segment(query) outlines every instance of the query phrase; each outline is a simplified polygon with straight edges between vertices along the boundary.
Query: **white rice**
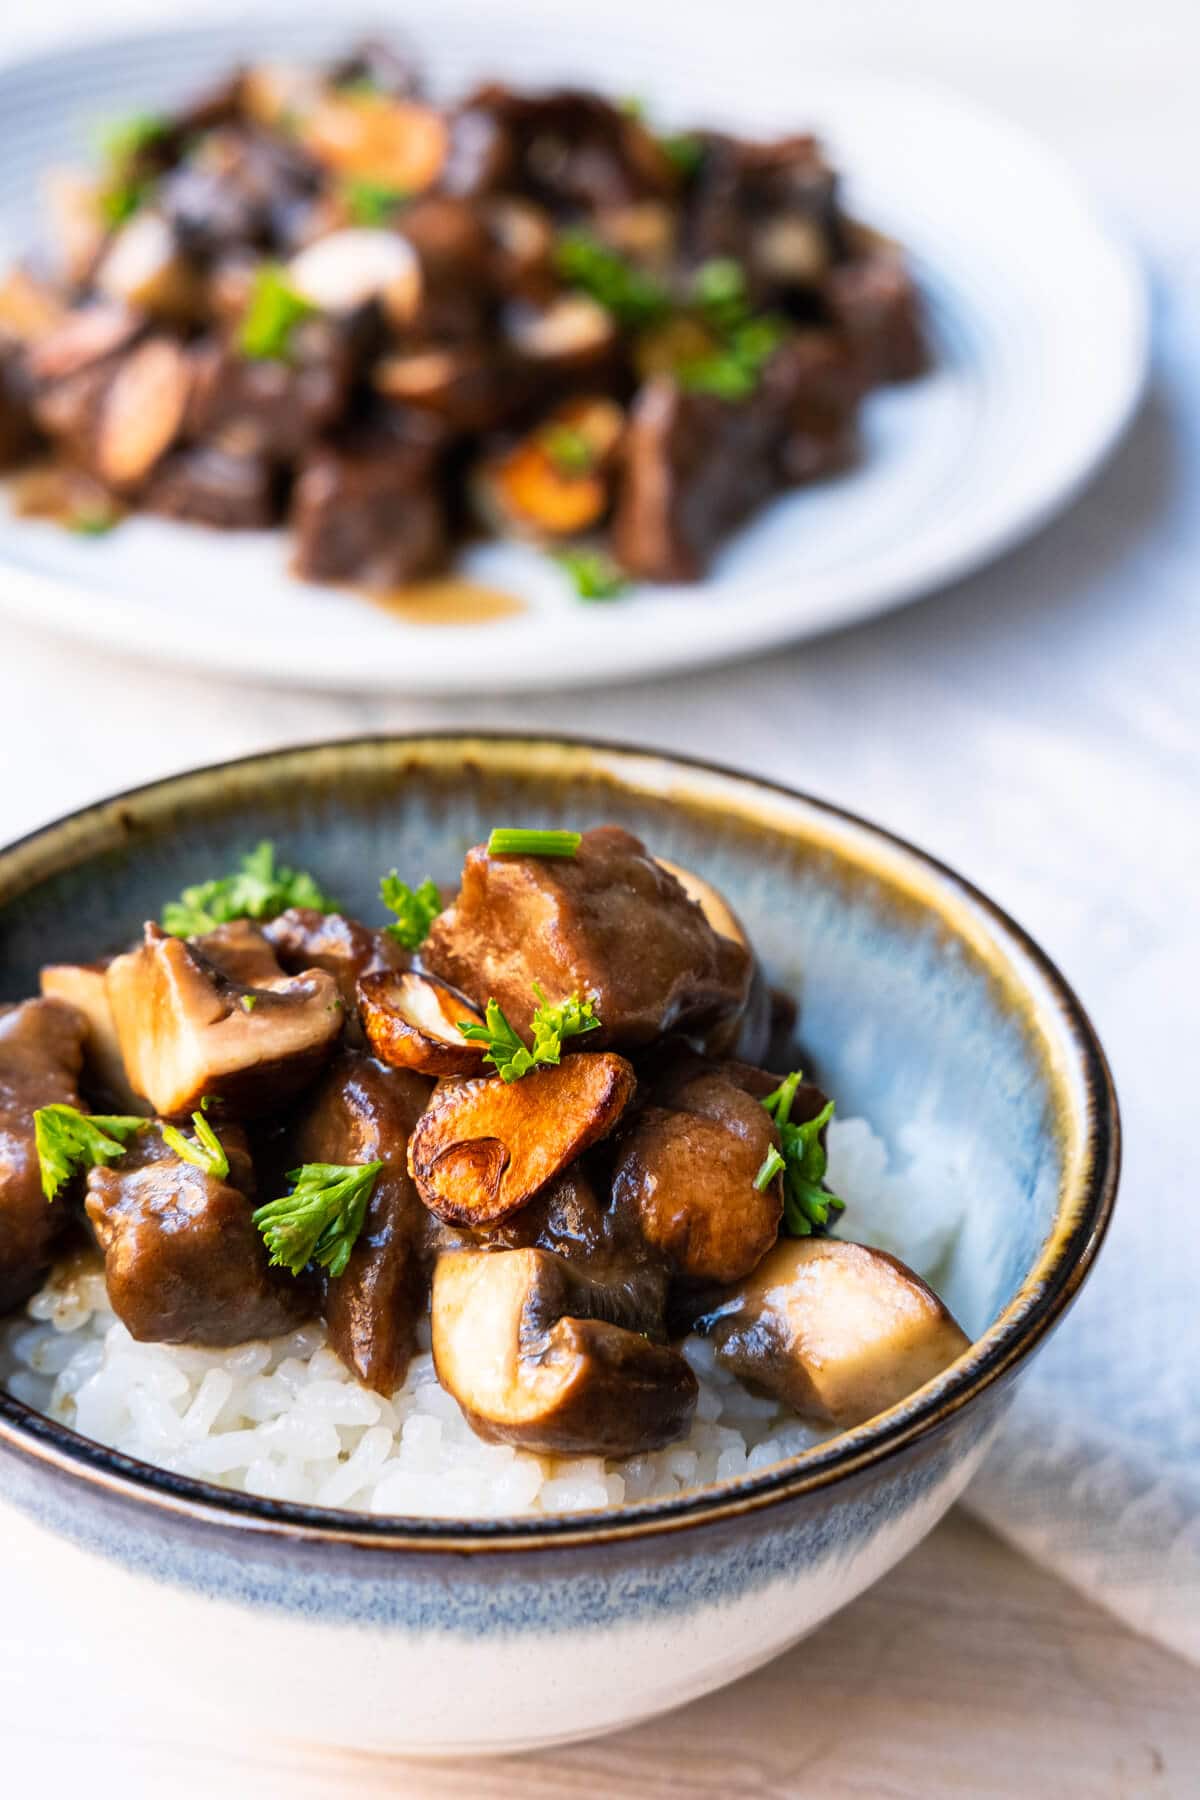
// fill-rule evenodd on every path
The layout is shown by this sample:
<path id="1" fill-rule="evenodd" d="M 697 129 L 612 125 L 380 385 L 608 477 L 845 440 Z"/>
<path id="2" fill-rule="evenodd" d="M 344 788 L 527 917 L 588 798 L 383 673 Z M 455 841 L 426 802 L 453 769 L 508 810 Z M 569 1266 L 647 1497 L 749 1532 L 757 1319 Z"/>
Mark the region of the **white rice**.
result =
<path id="1" fill-rule="evenodd" d="M 245 1493 L 374 1513 L 475 1518 L 574 1512 L 667 1496 L 741 1476 L 789 1457 L 831 1435 L 803 1424 L 773 1401 L 752 1394 L 717 1366 L 707 1342 L 691 1337 L 682 1348 L 701 1385 L 696 1415 L 688 1435 L 660 1452 L 618 1460 L 554 1458 L 481 1442 L 434 1375 L 427 1328 L 405 1383 L 387 1400 L 361 1386 L 327 1345 L 324 1325 L 317 1321 L 283 1337 L 220 1351 L 137 1343 L 109 1309 L 99 1260 L 76 1258 L 60 1267 L 17 1317 L 0 1329 L 0 1380 L 14 1396 L 81 1433 L 147 1462 Z M 890 1168 L 886 1147 L 863 1120 L 834 1121 L 829 1134 L 830 1183 L 848 1202 L 847 1234 L 896 1253 L 928 1277 L 943 1267 L 960 1224 L 964 1187 L 951 1161 L 930 1153 L 929 1133 L 901 1170 Z"/>

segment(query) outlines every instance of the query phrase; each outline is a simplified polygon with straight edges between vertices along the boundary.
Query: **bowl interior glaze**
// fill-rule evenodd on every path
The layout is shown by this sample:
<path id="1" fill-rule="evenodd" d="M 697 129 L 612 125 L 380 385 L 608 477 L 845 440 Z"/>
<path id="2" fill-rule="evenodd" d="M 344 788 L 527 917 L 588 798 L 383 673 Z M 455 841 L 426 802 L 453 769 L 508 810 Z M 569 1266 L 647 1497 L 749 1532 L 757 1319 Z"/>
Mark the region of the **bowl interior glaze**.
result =
<path id="1" fill-rule="evenodd" d="M 1096 1252 L 1112 1201 L 1117 1165 L 1117 1112 L 1103 1057 L 1080 1006 L 1051 965 L 1001 912 L 949 871 L 866 823 L 756 779 L 653 753 L 579 742 L 454 734 L 364 740 L 285 751 L 171 779 L 85 810 L 0 853 L 0 999 L 36 992 L 39 964 L 117 949 L 185 885 L 226 869 L 261 837 L 274 838 L 283 860 L 311 869 L 348 910 L 379 919 L 378 879 L 386 870 L 453 881 L 465 851 L 497 824 L 579 827 L 617 821 L 643 836 L 654 851 L 697 870 L 723 890 L 743 919 L 772 980 L 797 997 L 807 1065 L 836 1096 L 842 1115 L 863 1114 L 890 1140 L 914 1119 L 951 1141 L 969 1193 L 968 1223 L 941 1286 L 977 1345 L 912 1403 L 837 1440 L 846 1456 L 884 1443 L 887 1423 L 905 1433 L 1016 1360 L 1065 1305 Z"/>

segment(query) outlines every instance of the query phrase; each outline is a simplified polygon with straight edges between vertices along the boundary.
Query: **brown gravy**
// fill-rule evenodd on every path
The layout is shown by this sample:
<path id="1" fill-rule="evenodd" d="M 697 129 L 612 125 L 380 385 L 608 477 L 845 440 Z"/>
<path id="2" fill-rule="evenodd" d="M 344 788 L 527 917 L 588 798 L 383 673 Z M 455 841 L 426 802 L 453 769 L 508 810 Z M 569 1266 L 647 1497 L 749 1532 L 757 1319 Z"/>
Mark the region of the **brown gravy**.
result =
<path id="1" fill-rule="evenodd" d="M 517 615 L 524 610 L 524 603 L 510 594 L 462 578 L 449 577 L 419 582 L 390 590 L 359 590 L 374 604 L 411 624 L 427 626 L 474 626 Z"/>

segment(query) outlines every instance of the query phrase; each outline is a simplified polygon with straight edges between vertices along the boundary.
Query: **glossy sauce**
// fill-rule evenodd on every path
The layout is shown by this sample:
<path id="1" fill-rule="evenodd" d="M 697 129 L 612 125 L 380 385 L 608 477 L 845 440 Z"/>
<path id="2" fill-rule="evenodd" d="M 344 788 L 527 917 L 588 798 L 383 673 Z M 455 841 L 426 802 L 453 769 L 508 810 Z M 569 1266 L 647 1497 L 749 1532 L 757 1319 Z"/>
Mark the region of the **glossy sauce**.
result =
<path id="1" fill-rule="evenodd" d="M 409 623 L 427 626 L 474 626 L 517 615 L 524 610 L 524 603 L 510 594 L 461 578 L 450 577 L 420 582 L 390 590 L 361 590 L 372 603 Z"/>

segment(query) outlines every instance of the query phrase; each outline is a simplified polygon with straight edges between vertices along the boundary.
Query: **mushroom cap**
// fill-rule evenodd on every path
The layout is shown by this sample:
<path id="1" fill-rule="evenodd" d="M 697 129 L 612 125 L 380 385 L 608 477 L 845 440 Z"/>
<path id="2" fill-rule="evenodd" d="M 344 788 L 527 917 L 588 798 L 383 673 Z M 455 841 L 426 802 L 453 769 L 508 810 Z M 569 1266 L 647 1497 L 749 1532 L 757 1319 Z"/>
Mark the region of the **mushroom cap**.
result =
<path id="1" fill-rule="evenodd" d="M 185 1116 L 207 1097 L 245 1115 L 271 1109 L 290 1096 L 313 1075 L 342 1031 L 344 1012 L 333 977 L 317 969 L 289 978 L 274 963 L 275 974 L 250 986 L 229 976 L 195 944 L 165 935 L 157 925 L 148 924 L 142 946 L 113 960 L 106 973 L 106 989 L 130 1085 L 164 1118 Z"/>
<path id="2" fill-rule="evenodd" d="M 715 1340 L 717 1359 L 735 1375 L 768 1391 L 806 1417 L 847 1429 L 890 1407 L 941 1372 L 970 1342 L 941 1300 L 912 1270 L 886 1252 L 830 1237 L 781 1240 L 748 1279 L 718 1301 L 699 1325 Z"/>
<path id="3" fill-rule="evenodd" d="M 661 1447 L 684 1433 L 691 1419 L 698 1393 L 695 1375 L 679 1352 L 602 1319 L 587 1317 L 592 1302 L 588 1281 L 561 1258 L 540 1248 L 497 1252 L 458 1250 L 442 1255 L 435 1270 L 432 1303 L 433 1353 L 439 1381 L 459 1402 L 478 1436 L 551 1454 L 628 1455 Z"/>
<path id="4" fill-rule="evenodd" d="M 483 1023 L 477 1011 L 451 988 L 435 979 L 412 972 L 380 970 L 363 975 L 358 982 L 358 1002 L 363 1027 L 374 1054 L 385 1063 L 437 1077 L 478 1075 L 482 1071 L 483 1045 L 467 1041 L 458 1028 L 459 1022 L 475 1024 Z"/>

